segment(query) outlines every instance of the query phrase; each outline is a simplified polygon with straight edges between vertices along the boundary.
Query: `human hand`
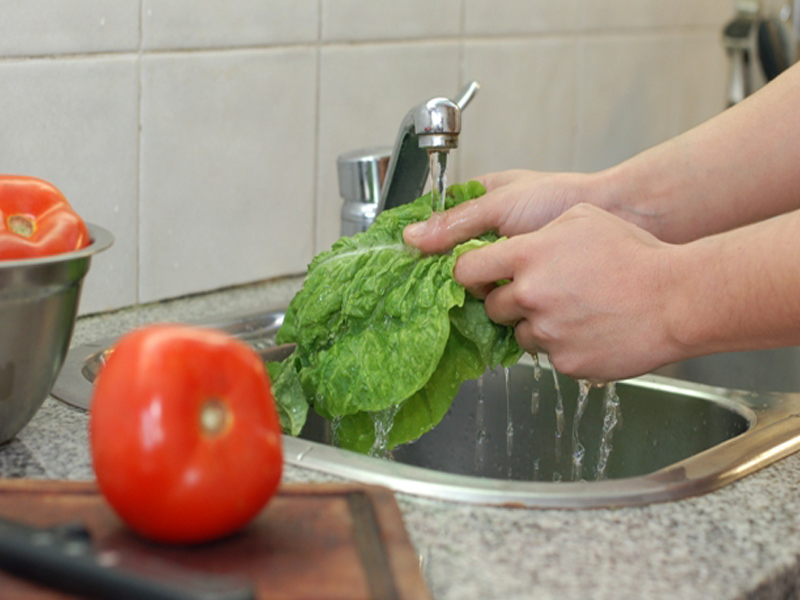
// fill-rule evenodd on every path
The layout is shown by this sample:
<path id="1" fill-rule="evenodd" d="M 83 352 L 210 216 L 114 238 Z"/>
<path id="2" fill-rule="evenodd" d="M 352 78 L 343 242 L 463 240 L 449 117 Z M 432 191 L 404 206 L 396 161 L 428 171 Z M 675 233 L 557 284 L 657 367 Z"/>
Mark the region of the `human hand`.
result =
<path id="1" fill-rule="evenodd" d="M 500 235 L 509 237 L 537 230 L 574 205 L 599 196 L 599 179 L 593 175 L 574 173 L 544 173 L 522 170 L 512 170 L 476 177 L 487 189 L 487 193 L 480 198 L 467 202 L 441 213 L 434 213 L 427 221 L 407 227 L 404 233 L 405 241 L 427 253 L 446 251 L 461 242 L 489 231 L 497 231 Z"/>
<path id="2" fill-rule="evenodd" d="M 521 235 L 464 254 L 457 261 L 454 273 L 456 280 L 485 300 L 487 314 L 493 321 L 515 326 L 516 337 L 521 346 L 532 353 L 540 349 L 549 353 L 555 369 L 568 375 L 600 383 L 639 375 L 679 358 L 680 349 L 671 330 L 666 306 L 669 299 L 671 246 L 662 242 L 647 232 L 603 210 L 581 203 L 538 231 Z M 505 279 L 511 282 L 498 287 L 493 283 Z"/>

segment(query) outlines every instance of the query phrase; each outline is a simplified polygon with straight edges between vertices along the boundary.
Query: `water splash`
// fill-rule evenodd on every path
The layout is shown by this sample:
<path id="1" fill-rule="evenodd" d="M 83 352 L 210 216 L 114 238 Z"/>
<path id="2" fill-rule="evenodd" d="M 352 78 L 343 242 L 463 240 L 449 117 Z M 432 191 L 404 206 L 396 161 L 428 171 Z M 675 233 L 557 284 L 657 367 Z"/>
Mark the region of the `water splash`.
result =
<path id="1" fill-rule="evenodd" d="M 339 447 L 339 433 L 341 425 L 341 417 L 336 417 L 331 420 L 330 425 L 330 444 L 335 447 Z"/>
<path id="2" fill-rule="evenodd" d="M 390 454 L 388 448 L 388 436 L 392 426 L 395 417 L 401 405 L 397 404 L 383 410 L 372 413 L 375 439 L 373 445 L 368 454 L 373 457 L 390 458 Z"/>
<path id="3" fill-rule="evenodd" d="M 596 469 L 596 480 L 599 481 L 606 479 L 606 472 L 608 464 L 608 460 L 612 451 L 612 443 L 614 430 L 620 421 L 621 417 L 620 404 L 620 400 L 616 390 L 616 384 L 614 382 L 606 384 L 604 395 L 604 412 L 602 433 Z"/>

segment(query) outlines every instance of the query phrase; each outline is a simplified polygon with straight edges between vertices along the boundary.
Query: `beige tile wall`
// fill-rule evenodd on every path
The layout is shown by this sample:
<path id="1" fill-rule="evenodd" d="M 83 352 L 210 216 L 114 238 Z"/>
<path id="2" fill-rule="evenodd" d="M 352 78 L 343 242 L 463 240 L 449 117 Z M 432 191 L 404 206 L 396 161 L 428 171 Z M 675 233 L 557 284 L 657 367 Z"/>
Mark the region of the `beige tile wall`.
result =
<path id="1" fill-rule="evenodd" d="M 85 218 L 113 230 L 116 246 L 96 258 L 86 284 L 82 312 L 89 313 L 303 271 L 314 253 L 329 246 L 339 233 L 339 205 L 335 169 L 336 155 L 360 147 L 391 144 L 407 108 L 428 97 L 453 94 L 467 79 L 479 79 L 483 89 L 464 115 L 464 130 L 451 181 L 502 168 L 601 169 L 690 127 L 723 109 L 727 62 L 719 40 L 722 25 L 732 14 L 734 0 L 235 0 L 6 0 L 0 30 L 0 159 L 2 171 L 40 175 L 62 188 Z"/>

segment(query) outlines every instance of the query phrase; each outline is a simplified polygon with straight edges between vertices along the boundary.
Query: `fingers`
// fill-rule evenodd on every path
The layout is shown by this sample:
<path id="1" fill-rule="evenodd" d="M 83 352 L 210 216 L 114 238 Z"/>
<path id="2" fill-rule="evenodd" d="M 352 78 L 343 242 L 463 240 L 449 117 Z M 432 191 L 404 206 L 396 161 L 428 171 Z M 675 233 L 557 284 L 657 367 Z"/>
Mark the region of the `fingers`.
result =
<path id="1" fill-rule="evenodd" d="M 485 309 L 488 317 L 496 323 L 503 325 L 515 326 L 524 320 L 527 315 L 518 301 L 517 301 L 513 282 L 505 285 L 497 286 L 486 295 L 485 300 Z"/>
<path id="2" fill-rule="evenodd" d="M 531 322 L 526 319 L 521 319 L 516 325 L 514 329 L 516 340 L 520 347 L 531 354 L 534 354 L 540 351 L 547 351 L 540 344 L 533 334 L 533 327 Z"/>
<path id="3" fill-rule="evenodd" d="M 508 170 L 485 174 L 474 179 L 479 182 L 486 188 L 487 193 L 516 181 L 527 171 L 519 170 Z"/>
<path id="4" fill-rule="evenodd" d="M 521 260 L 527 260 L 530 266 L 532 258 L 524 259 L 526 244 L 531 244 L 531 236 L 526 236 L 528 240 L 518 237 L 498 242 L 492 245 L 467 252 L 458 259 L 454 272 L 455 278 L 475 296 L 483 299 L 487 316 L 496 323 L 514 327 L 516 339 L 521 347 L 529 352 L 537 352 L 542 346 L 542 340 L 537 339 L 532 319 L 536 316 L 535 299 L 525 295 L 523 284 L 519 281 L 515 281 L 516 270 Z M 507 283 L 498 285 L 498 281 L 511 280 Z"/>
<path id="5" fill-rule="evenodd" d="M 443 252 L 449 250 L 457 244 L 497 228 L 498 216 L 495 203 L 471 200 L 442 213 L 434 213 L 427 221 L 411 224 L 404 231 L 404 240 L 410 245 L 414 246 L 427 253 Z"/>
<path id="6" fill-rule="evenodd" d="M 490 231 L 498 231 L 508 216 L 509 206 L 508 197 L 508 186 L 519 179 L 526 172 L 521 170 L 511 170 L 486 175 L 476 178 L 487 190 L 487 194 L 478 199 L 466 202 L 442 213 L 435 213 L 425 222 L 411 224 L 404 230 L 404 240 L 410 245 L 414 246 L 427 253 L 444 252 L 460 243 Z"/>
<path id="7" fill-rule="evenodd" d="M 499 281 L 513 279 L 516 261 L 515 256 L 514 239 L 499 241 L 488 246 L 469 251 L 458 258 L 453 272 L 455 280 L 479 298 L 483 298 L 493 289 Z"/>

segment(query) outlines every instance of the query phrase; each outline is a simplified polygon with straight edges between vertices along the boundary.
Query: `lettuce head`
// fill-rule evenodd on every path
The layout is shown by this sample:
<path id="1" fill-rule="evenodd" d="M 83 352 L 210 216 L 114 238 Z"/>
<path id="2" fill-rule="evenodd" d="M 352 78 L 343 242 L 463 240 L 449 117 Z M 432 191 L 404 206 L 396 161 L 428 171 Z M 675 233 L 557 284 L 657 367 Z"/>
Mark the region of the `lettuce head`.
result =
<path id="1" fill-rule="evenodd" d="M 468 294 L 452 275 L 457 256 L 470 249 L 498 241 L 492 232 L 456 247 L 452 253 L 428 255 L 406 245 L 401 234 L 407 224 L 428 219 L 432 212 L 430 193 L 413 202 L 381 213 L 368 231 L 338 240 L 331 249 L 314 257 L 302 288 L 289 305 L 276 342 L 296 344 L 295 352 L 283 362 L 268 364 L 284 432 L 299 435 L 309 408 L 337 424 L 339 446 L 367 453 L 375 441 L 375 415 L 388 430 L 388 449 L 415 440 L 438 424 L 447 411 L 463 381 L 480 377 L 487 368 L 516 363 L 522 353 L 510 328 L 489 321 L 482 302 Z M 486 193 L 484 187 L 475 181 L 451 186 L 446 193 L 446 209 Z"/>

